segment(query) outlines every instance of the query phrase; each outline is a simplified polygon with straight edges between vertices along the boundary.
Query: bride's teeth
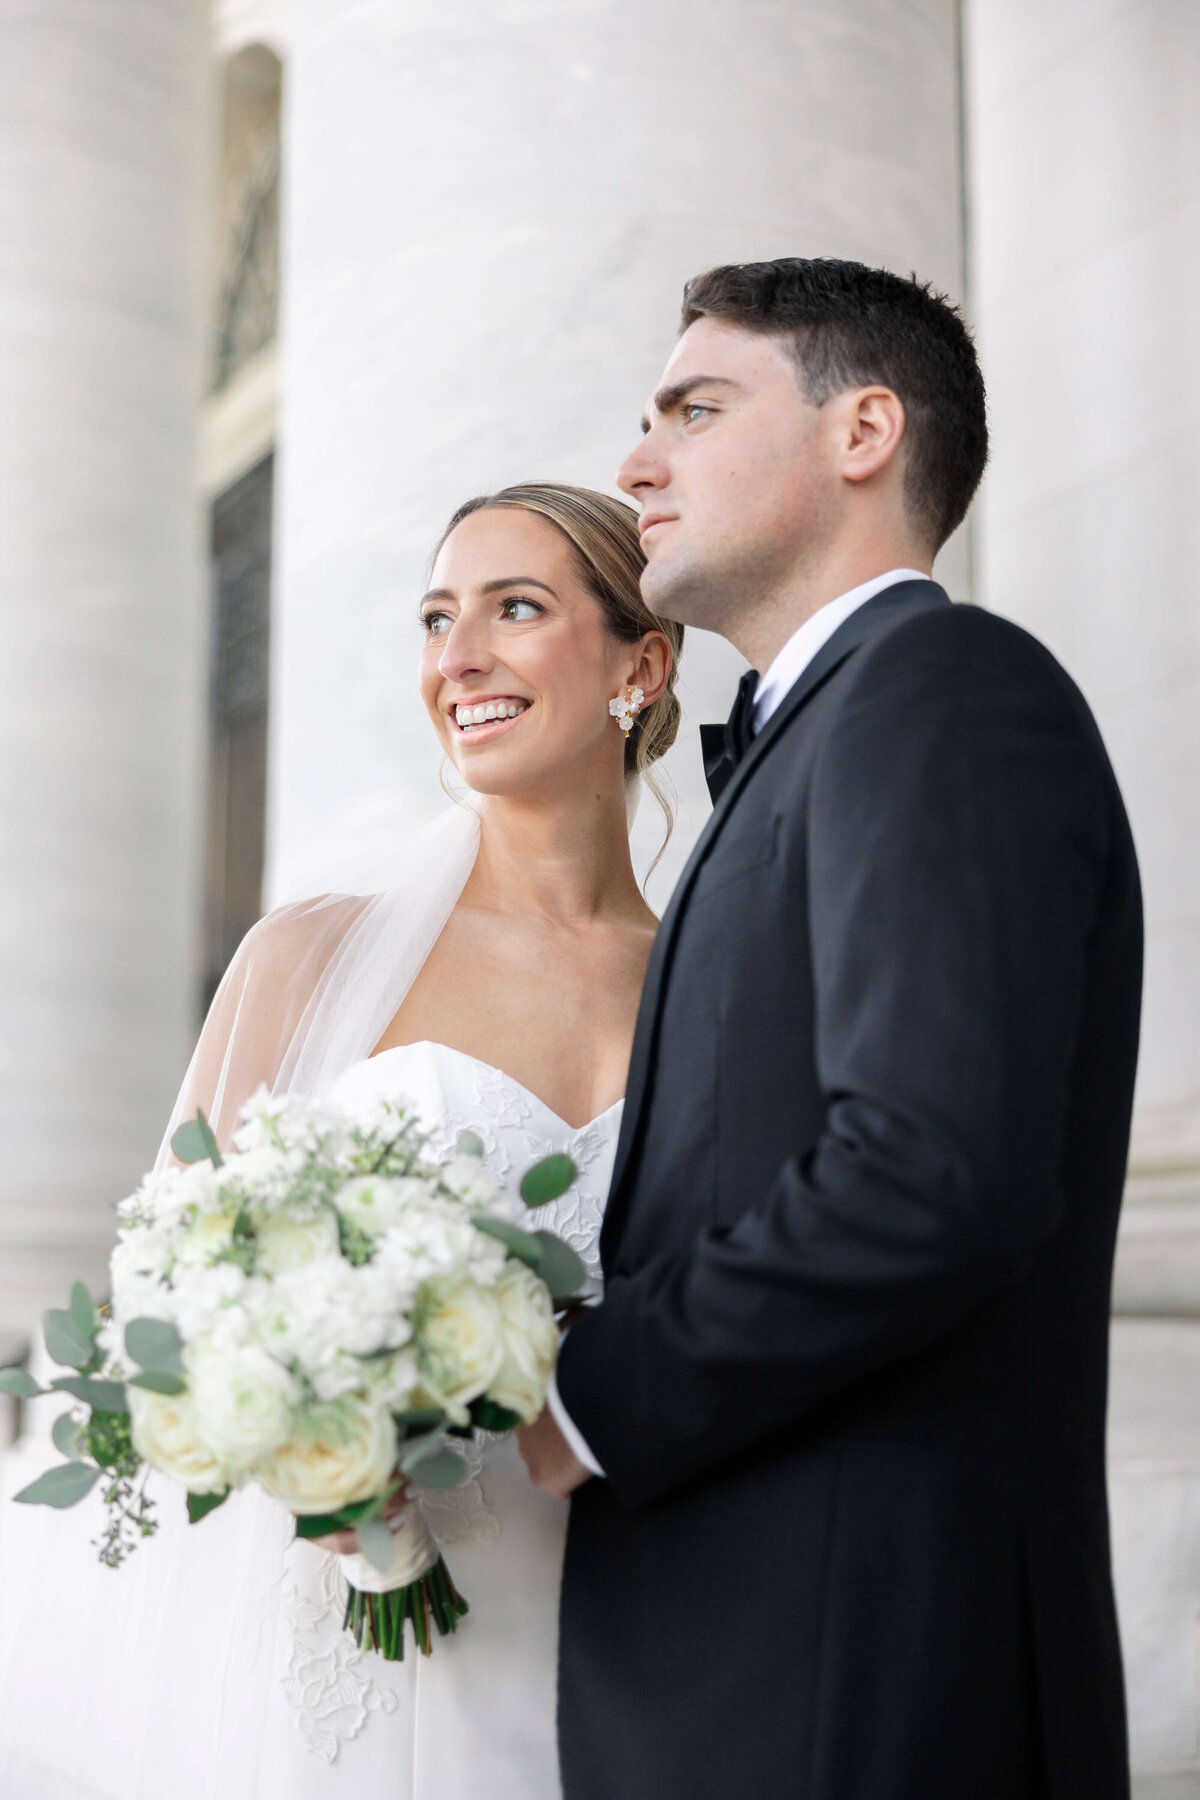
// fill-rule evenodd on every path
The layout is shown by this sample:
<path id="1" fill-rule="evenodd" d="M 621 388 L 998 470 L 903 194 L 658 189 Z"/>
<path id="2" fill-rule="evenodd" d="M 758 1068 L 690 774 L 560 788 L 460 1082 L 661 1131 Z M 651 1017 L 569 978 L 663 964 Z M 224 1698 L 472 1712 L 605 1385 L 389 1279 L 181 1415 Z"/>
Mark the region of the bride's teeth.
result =
<path id="1" fill-rule="evenodd" d="M 485 710 L 485 720 L 489 721 L 497 718 L 499 711 L 497 704 L 493 702 L 486 705 Z"/>

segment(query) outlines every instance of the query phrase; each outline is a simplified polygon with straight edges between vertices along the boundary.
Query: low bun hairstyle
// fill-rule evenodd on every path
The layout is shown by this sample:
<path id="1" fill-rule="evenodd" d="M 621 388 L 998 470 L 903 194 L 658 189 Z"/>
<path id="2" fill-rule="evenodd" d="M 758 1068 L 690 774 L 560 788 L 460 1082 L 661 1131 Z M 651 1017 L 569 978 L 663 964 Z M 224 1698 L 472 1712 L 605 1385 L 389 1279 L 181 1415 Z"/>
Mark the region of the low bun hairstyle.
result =
<path id="1" fill-rule="evenodd" d="M 625 746 L 626 778 L 643 777 L 665 816 L 668 838 L 675 820 L 668 790 L 652 767 L 675 742 L 682 714 L 675 687 L 684 634 L 682 625 L 655 616 L 646 605 L 639 586 L 645 561 L 637 528 L 638 516 L 633 507 L 597 491 L 562 483 L 526 482 L 468 500 L 455 511 L 438 542 L 437 552 L 460 523 L 475 512 L 499 507 L 523 510 L 545 517 L 571 542 L 581 580 L 601 605 L 609 633 L 621 642 L 634 643 L 651 630 L 663 634 L 671 648 L 671 668 L 662 694 L 636 717 Z"/>

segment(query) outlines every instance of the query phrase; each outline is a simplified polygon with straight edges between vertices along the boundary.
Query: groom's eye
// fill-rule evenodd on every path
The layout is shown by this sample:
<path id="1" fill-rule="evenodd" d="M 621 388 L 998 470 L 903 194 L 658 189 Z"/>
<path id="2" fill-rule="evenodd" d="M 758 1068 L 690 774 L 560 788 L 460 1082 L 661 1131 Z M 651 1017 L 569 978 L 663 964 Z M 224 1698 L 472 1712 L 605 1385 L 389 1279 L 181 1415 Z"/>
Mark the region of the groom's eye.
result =
<path id="1" fill-rule="evenodd" d="M 697 403 L 686 403 L 683 409 L 684 423 L 691 423 L 695 421 L 693 415 L 706 416 L 712 410 Z"/>

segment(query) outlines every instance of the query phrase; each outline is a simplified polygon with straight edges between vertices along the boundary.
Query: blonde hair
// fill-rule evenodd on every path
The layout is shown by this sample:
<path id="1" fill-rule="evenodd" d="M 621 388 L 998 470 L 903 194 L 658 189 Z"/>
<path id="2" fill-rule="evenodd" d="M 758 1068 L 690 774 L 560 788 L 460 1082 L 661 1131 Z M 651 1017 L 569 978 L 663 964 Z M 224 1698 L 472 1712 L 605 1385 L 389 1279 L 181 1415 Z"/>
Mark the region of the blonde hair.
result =
<path id="1" fill-rule="evenodd" d="M 682 714 L 675 687 L 684 634 L 683 626 L 652 614 L 640 591 L 640 576 L 645 563 L 637 527 L 638 515 L 632 507 L 603 493 L 564 483 L 526 482 L 468 500 L 455 511 L 440 538 L 435 557 L 459 523 L 480 510 L 503 508 L 523 510 L 545 517 L 571 542 L 582 581 L 600 604 L 609 633 L 621 642 L 634 643 L 650 631 L 660 632 L 670 644 L 671 663 L 666 684 L 658 698 L 636 717 L 625 746 L 625 777 L 644 779 L 664 815 L 668 840 L 675 821 L 670 791 L 652 767 L 675 742 Z"/>

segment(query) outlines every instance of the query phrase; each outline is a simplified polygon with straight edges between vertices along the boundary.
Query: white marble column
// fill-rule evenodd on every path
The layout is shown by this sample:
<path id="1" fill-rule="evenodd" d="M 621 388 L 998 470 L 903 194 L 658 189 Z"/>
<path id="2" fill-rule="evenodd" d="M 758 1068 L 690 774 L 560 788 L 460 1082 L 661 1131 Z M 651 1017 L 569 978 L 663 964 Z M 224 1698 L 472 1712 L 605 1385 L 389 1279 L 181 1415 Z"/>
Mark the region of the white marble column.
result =
<path id="1" fill-rule="evenodd" d="M 6 1346 L 73 1273 L 101 1276 L 112 1231 L 111 1205 L 153 1157 L 187 1048 L 195 1004 L 196 805 L 206 641 L 193 461 L 202 311 L 208 12 L 203 0 L 0 0 L 0 851 L 0 1337 Z"/>
<path id="2" fill-rule="evenodd" d="M 1200 404 L 1200 9 L 1186 0 L 968 0 L 973 300 L 992 400 L 994 454 L 981 509 L 978 567 L 983 602 L 1025 623 L 1065 661 L 1095 708 L 1125 793 L 1142 862 L 1147 918 L 1147 983 L 1133 1159 L 1117 1269 L 1114 1365 L 1111 1450 L 1115 1547 L 1139 1795 L 1200 1795 L 1197 1643 L 1200 1624 L 1200 1417 L 1193 1394 L 1200 1364 Z M 1176 1315 L 1160 1325 L 1135 1315 Z"/>
<path id="3" fill-rule="evenodd" d="M 272 865 L 274 890 L 321 879 L 321 860 L 305 851 L 353 815 L 362 830 L 442 805 L 430 735 L 414 696 L 415 611 L 432 545 L 452 508 L 466 496 L 516 479 L 555 477 L 608 488 L 673 338 L 684 278 L 716 262 L 793 254 L 840 254 L 922 272 L 957 294 L 961 286 L 957 18 L 953 0 L 798 0 L 784 9 L 770 0 L 533 0 L 518 7 L 435 0 L 295 0 L 286 88 L 281 501 L 273 699 Z M 722 644 L 697 636 L 685 653 L 682 686 L 690 724 L 726 711 L 738 664 Z M 686 812 L 651 896 L 661 902 L 707 809 L 694 731 L 686 728 L 673 768 Z M 638 822 L 643 852 L 656 842 L 654 807 Z M 961 598 L 966 565 L 950 561 L 948 578 Z M 345 836 L 332 841 L 330 866 L 344 859 Z"/>

